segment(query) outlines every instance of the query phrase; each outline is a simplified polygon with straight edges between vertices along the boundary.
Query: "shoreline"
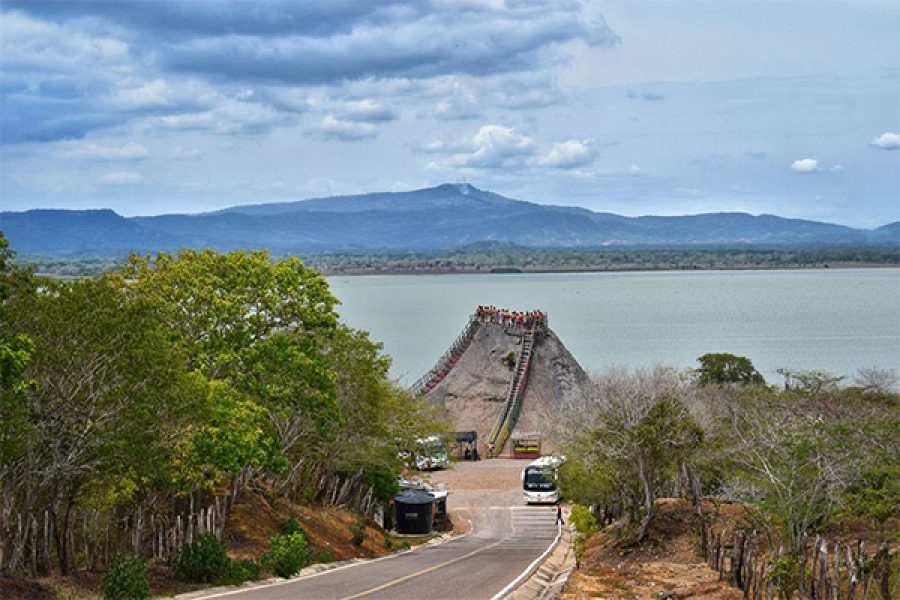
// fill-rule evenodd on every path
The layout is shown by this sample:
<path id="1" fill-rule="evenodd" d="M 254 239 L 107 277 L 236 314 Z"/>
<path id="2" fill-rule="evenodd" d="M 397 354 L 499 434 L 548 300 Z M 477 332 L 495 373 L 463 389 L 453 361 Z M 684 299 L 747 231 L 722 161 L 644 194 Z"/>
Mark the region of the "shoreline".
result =
<path id="1" fill-rule="evenodd" d="M 732 271 L 790 271 L 876 269 L 900 269 L 900 263 L 823 263 L 810 265 L 758 265 L 682 266 L 683 267 L 626 265 L 618 266 L 559 267 L 525 267 L 484 269 L 468 268 L 378 269 L 378 268 L 337 270 L 329 269 L 319 270 L 326 277 L 347 276 L 358 277 L 372 276 L 463 275 L 514 275 L 539 274 L 608 273 L 667 272 L 709 272 Z"/>

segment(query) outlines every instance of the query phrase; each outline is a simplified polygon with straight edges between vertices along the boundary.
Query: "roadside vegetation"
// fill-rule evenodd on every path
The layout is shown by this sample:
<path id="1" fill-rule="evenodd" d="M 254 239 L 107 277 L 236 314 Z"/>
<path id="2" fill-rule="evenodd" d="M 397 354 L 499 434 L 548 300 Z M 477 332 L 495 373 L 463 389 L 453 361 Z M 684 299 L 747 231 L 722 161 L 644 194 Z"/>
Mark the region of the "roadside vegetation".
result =
<path id="1" fill-rule="evenodd" d="M 687 248 L 665 249 L 593 249 L 579 250 L 527 248 L 505 243 L 477 243 L 456 251 L 422 253 L 301 255 L 302 260 L 327 275 L 377 273 L 506 273 L 560 271 L 761 269 L 852 267 L 857 266 L 900 266 L 900 249 L 888 247 L 832 248 Z M 58 277 L 94 276 L 116 270 L 125 262 L 125 258 L 93 257 L 70 258 L 20 257 L 19 262 L 49 276 Z"/>
<path id="2" fill-rule="evenodd" d="M 194 252 L 130 258 L 127 263 L 98 277 L 51 281 L 17 265 L 0 234 L 0 533 L 0 574 L 35 576 L 81 570 L 108 571 L 102 585 L 110 597 L 142 597 L 147 589 L 144 565 L 170 564 L 181 580 L 202 583 L 240 581 L 266 572 L 287 575 L 329 554 L 310 546 L 308 535 L 295 526 L 273 536 L 263 561 L 230 561 L 222 547 L 229 515 L 249 493 L 265 508 L 294 504 L 341 505 L 356 512 L 363 524 L 394 491 L 401 465 L 397 446 L 413 447 L 416 438 L 442 430 L 430 408 L 388 379 L 389 360 L 365 333 L 340 325 L 335 309 L 339 303 L 320 274 L 294 258 L 272 261 L 265 252 Z"/>
<path id="3" fill-rule="evenodd" d="M 695 561 L 701 556 L 728 574 L 729 581 L 745 587 L 750 576 L 743 574 L 751 545 L 759 559 L 749 571 L 753 575 L 764 565 L 765 582 L 785 598 L 800 590 L 809 591 L 810 574 L 815 568 L 822 543 L 840 558 L 841 580 L 858 582 L 870 577 L 873 591 L 898 587 L 897 551 L 900 516 L 900 397 L 894 372 L 863 369 L 852 383 L 824 373 L 785 373 L 786 387 L 768 386 L 747 358 L 726 354 L 710 354 L 699 358 L 699 369 L 686 373 L 663 367 L 634 371 L 613 369 L 596 378 L 589 393 L 565 406 L 558 414 L 559 433 L 569 458 L 561 473 L 564 495 L 581 505 L 591 506 L 597 526 L 610 525 L 619 548 L 629 553 L 647 541 L 663 506 L 672 515 L 672 498 L 683 498 L 693 516 L 683 526 L 697 532 Z M 739 516 L 725 534 L 710 529 L 724 504 L 740 507 Z M 832 590 L 839 565 L 829 563 L 824 576 L 834 598 L 845 597 Z M 578 525 L 586 533 L 578 543 L 582 555 L 593 528 Z M 869 554 L 858 554 L 860 540 L 869 546 Z M 584 510 L 574 513 L 584 523 Z"/>

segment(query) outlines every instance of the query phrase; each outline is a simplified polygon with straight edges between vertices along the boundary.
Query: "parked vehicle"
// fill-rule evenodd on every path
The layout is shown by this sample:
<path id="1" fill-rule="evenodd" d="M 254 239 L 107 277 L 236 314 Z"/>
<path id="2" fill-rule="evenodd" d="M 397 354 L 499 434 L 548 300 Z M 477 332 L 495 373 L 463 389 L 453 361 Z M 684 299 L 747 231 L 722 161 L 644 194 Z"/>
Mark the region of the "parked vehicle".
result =
<path id="1" fill-rule="evenodd" d="M 558 483 L 558 470 L 565 460 L 563 456 L 543 456 L 531 462 L 522 470 L 523 492 L 524 499 L 527 504 L 538 503 L 557 503 L 560 498 Z"/>

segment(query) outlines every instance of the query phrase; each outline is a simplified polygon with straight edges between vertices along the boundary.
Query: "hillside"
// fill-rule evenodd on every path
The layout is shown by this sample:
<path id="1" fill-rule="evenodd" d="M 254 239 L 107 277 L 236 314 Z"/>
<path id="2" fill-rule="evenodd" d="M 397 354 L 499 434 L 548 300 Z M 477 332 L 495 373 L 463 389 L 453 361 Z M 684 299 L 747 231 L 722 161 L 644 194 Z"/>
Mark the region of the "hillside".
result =
<path id="1" fill-rule="evenodd" d="M 511 199 L 464 184 L 446 184 L 416 191 L 309 199 L 295 202 L 239 206 L 211 213 L 150 216 L 125 218 L 109 210 L 74 211 L 60 210 L 38 210 L 0 213 L 0 228 L 18 252 L 46 256 L 119 256 L 130 251 L 174 250 L 182 247 L 213 248 L 221 251 L 264 247 L 278 254 L 325 253 L 359 253 L 450 250 L 473 244 L 500 242 L 535 248 L 634 247 L 674 247 L 712 245 L 771 246 L 900 245 L 900 225 L 892 223 L 871 231 L 813 221 L 740 213 L 718 213 L 665 217 L 655 216 L 627 217 L 572 207 L 552 206 Z"/>

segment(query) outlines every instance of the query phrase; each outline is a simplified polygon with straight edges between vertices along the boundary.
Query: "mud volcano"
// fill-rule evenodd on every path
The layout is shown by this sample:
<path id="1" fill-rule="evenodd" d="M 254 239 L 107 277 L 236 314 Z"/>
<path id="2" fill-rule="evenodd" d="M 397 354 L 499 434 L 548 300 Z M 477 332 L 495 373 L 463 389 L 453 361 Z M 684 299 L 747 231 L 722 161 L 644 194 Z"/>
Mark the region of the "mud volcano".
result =
<path id="1" fill-rule="evenodd" d="M 496 309 L 480 309 L 470 319 L 460 335 L 432 369 L 411 387 L 414 391 L 423 395 L 430 404 L 440 409 L 458 431 L 477 431 L 481 456 L 487 456 L 489 445 L 493 444 L 495 456 L 507 451 L 507 442 L 518 432 L 538 432 L 542 434 L 545 451 L 553 446 L 553 441 L 548 435 L 547 421 L 555 414 L 554 408 L 571 395 L 582 393 L 588 381 L 587 375 L 550 327 L 546 313 L 535 312 L 531 318 L 522 318 L 523 313 L 497 313 Z M 510 314 L 521 316 L 509 318 Z"/>

